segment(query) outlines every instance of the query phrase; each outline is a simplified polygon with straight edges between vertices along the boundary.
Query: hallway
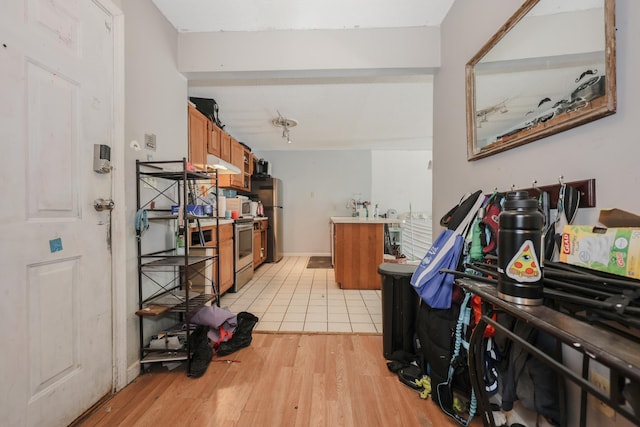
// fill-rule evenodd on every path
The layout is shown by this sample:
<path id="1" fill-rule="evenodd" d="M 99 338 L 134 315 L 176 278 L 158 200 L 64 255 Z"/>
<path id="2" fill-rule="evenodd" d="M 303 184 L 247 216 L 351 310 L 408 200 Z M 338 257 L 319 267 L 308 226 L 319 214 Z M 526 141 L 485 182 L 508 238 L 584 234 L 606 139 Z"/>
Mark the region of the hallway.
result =
<path id="1" fill-rule="evenodd" d="M 382 338 L 373 334 L 255 333 L 251 344 L 226 358 L 214 358 L 203 377 L 191 378 L 185 374 L 184 365 L 171 371 L 156 365 L 150 372 L 140 376 L 127 387 L 84 418 L 77 421 L 73 426 L 94 427 L 125 426 L 129 427 L 220 426 L 255 427 L 306 426 L 329 427 L 402 427 L 425 426 L 454 427 L 458 425 L 453 419 L 444 414 L 431 398 L 422 401 L 417 392 L 399 381 L 397 376 L 389 371 L 382 355 Z M 471 427 L 478 427 L 483 424 L 477 416 L 471 423 Z"/>
<path id="2" fill-rule="evenodd" d="M 226 307 L 233 313 L 247 311 L 256 315 L 260 320 L 255 330 L 266 332 L 321 332 L 382 334 L 382 313 L 381 292 L 377 290 L 343 290 L 334 282 L 334 269 L 306 269 L 309 257 L 284 257 L 280 262 L 263 264 L 255 272 L 253 279 L 236 293 L 226 293 L 221 300 L 221 307 Z"/>
<path id="3" fill-rule="evenodd" d="M 76 422 L 74 426 L 148 425 L 167 426 L 183 425 L 290 426 L 457 426 L 456 422 L 444 414 L 432 399 L 422 400 L 416 391 L 398 381 L 398 377 L 388 369 L 382 350 L 382 312 L 380 290 L 340 290 L 333 279 L 333 269 L 306 269 L 308 257 L 286 257 L 277 264 L 265 264 L 258 269 L 253 279 L 238 292 L 224 295 L 220 304 L 233 312 L 248 311 L 260 317 L 251 345 L 225 357 L 214 357 L 205 374 L 200 378 L 191 378 L 185 375 L 185 364 L 172 370 L 156 365 L 106 402 Z M 474 427 L 481 426 L 481 420 L 477 418 L 470 423 Z"/>

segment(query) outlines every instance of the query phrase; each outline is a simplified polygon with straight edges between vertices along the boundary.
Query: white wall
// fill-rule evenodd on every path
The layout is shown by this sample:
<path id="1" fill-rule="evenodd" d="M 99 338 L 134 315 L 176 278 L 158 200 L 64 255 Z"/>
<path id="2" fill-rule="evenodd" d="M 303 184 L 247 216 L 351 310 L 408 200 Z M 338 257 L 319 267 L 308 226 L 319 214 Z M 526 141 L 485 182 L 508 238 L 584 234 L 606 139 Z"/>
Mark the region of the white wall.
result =
<path id="1" fill-rule="evenodd" d="M 413 212 L 424 212 L 431 213 L 432 205 L 432 170 L 428 168 L 432 158 L 432 152 L 427 150 L 422 151 L 384 150 L 384 151 L 372 151 L 372 202 L 380 204 L 380 212 L 384 213 L 390 208 L 396 209 L 398 213 L 408 212 L 410 205 Z"/>
<path id="2" fill-rule="evenodd" d="M 138 308 L 137 250 L 134 229 L 136 205 L 135 159 L 147 160 L 147 155 L 151 155 L 156 160 L 180 159 L 187 156 L 187 83 L 185 77 L 177 71 L 176 61 L 177 53 L 177 34 L 155 7 L 150 0 L 122 1 L 125 16 L 125 130 L 126 156 L 125 160 L 126 174 L 126 209 L 128 234 L 127 245 L 127 314 L 127 360 L 129 365 L 135 364 L 139 357 L 138 318 L 133 314 Z M 157 152 L 152 152 L 147 150 L 135 151 L 129 148 L 129 141 L 136 140 L 142 145 L 146 134 L 156 134 Z"/>
<path id="3" fill-rule="evenodd" d="M 596 178 L 597 208 L 581 210 L 575 223 L 595 224 L 600 208 L 616 207 L 636 213 L 640 212 L 640 198 L 635 194 L 640 182 L 638 163 L 640 147 L 636 125 L 640 114 L 640 104 L 637 96 L 640 92 L 640 81 L 637 77 L 637 71 L 640 67 L 640 58 L 637 54 L 637 42 L 640 38 L 640 3 L 636 0 L 616 0 L 618 110 L 616 114 L 565 132 L 474 162 L 466 162 L 465 108 L 465 64 L 522 3 L 509 0 L 456 0 L 442 26 L 442 67 L 436 74 L 434 90 L 434 172 L 433 200 L 434 236 L 440 228 L 435 219 L 440 217 L 467 191 L 481 189 L 489 192 L 495 187 L 505 190 L 513 184 L 517 187 L 529 187 L 534 179 L 541 185 L 557 183 L 558 176 L 563 175 L 567 181 Z M 618 415 L 615 423 L 590 407 L 589 425 L 630 425 Z M 574 391 L 569 406 L 570 425 L 576 425 L 578 403 Z M 576 360 L 568 360 L 573 367 Z"/>
<path id="4" fill-rule="evenodd" d="M 394 151 L 344 150 L 340 151 L 267 151 L 254 153 L 270 162 L 272 176 L 282 179 L 284 203 L 284 237 L 283 250 L 286 255 L 297 255 L 330 254 L 329 217 L 334 216 L 351 216 L 351 209 L 346 207 L 348 200 L 360 193 L 363 199 L 379 205 L 381 214 L 394 207 L 399 213 L 408 212 L 410 202 L 414 211 L 431 212 L 431 172 L 428 168 L 431 151 Z"/>
<path id="5" fill-rule="evenodd" d="M 640 151 L 635 123 L 640 107 L 634 94 L 640 93 L 640 82 L 635 76 L 640 60 L 634 52 L 633 41 L 638 39 L 640 29 L 631 23 L 640 17 L 640 3 L 629 0 L 617 0 L 617 56 L 618 110 L 616 114 L 562 133 L 474 162 L 466 162 L 465 102 L 465 64 L 520 5 L 508 0 L 489 0 L 481 2 L 457 0 L 442 26 L 442 67 L 436 74 L 434 92 L 434 195 L 434 218 L 438 218 L 466 192 L 478 188 L 490 191 L 495 187 L 506 190 L 512 185 L 529 188 L 534 178 L 541 185 L 557 183 L 558 176 L 563 175 L 567 181 L 595 178 L 597 182 L 597 208 L 617 207 L 634 212 L 640 212 L 640 198 L 630 196 L 628 190 L 637 187 L 640 182 L 640 175 L 637 171 L 637 161 Z M 578 222 L 591 223 L 597 219 L 599 209 L 585 209 L 578 213 Z M 480 13 L 485 17 L 481 20 L 477 19 Z"/>
<path id="6" fill-rule="evenodd" d="M 350 216 L 351 212 L 346 206 L 347 201 L 356 193 L 361 193 L 364 201 L 371 198 L 371 151 L 268 151 L 256 153 L 270 162 L 272 176 L 279 178 L 283 181 L 284 227 L 283 251 L 285 255 L 330 254 L 330 240 L 329 217 L 334 216 Z"/>

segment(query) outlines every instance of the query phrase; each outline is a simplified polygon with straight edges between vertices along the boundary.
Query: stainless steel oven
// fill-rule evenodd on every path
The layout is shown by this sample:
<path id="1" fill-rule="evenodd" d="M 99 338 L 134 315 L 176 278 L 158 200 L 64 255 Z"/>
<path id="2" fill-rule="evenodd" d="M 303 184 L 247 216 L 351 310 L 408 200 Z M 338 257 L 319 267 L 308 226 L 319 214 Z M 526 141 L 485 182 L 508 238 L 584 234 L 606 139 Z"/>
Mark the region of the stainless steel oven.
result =
<path id="1" fill-rule="evenodd" d="M 253 276 L 253 218 L 239 218 L 234 223 L 234 239 L 235 246 L 234 250 L 235 258 L 235 276 L 234 285 L 232 291 L 236 292 L 244 286 Z"/>

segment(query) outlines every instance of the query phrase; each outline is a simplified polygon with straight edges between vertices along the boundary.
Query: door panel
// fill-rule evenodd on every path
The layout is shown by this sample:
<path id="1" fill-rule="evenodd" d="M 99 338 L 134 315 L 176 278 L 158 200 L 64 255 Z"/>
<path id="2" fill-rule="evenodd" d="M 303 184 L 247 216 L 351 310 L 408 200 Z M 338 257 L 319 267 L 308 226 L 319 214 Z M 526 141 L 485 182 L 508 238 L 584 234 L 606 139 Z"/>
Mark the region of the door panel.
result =
<path id="1" fill-rule="evenodd" d="M 36 396 L 59 381 L 63 381 L 79 369 L 77 333 L 77 315 L 75 307 L 77 306 L 78 270 L 79 258 L 58 260 L 54 262 L 28 266 L 28 281 L 27 286 L 29 294 L 28 316 L 29 320 L 29 357 L 31 361 L 30 372 L 30 394 Z"/>
<path id="2" fill-rule="evenodd" d="M 0 137 L 4 148 L 0 161 L 0 178 L 4 183 L 0 216 L 0 257 L 2 276 L 0 283 L 0 337 L 10 351 L 4 351 L 0 371 L 3 383 L 0 389 L 0 424 L 15 426 L 65 426 L 112 390 L 112 306 L 110 232 L 110 215 L 109 211 L 97 212 L 93 207 L 94 198 L 111 198 L 111 175 L 93 172 L 93 144 L 113 144 L 114 49 L 111 18 L 95 0 L 14 0 L 3 6 L 0 20 L 3 36 L 0 52 Z"/>
<path id="3" fill-rule="evenodd" d="M 28 219 L 43 218 L 79 218 L 77 195 L 77 141 L 76 132 L 79 91 L 78 85 L 66 80 L 61 76 L 28 61 L 27 66 L 27 142 L 28 146 L 27 157 L 26 193 L 29 199 Z M 41 173 L 54 168 L 56 173 Z"/>

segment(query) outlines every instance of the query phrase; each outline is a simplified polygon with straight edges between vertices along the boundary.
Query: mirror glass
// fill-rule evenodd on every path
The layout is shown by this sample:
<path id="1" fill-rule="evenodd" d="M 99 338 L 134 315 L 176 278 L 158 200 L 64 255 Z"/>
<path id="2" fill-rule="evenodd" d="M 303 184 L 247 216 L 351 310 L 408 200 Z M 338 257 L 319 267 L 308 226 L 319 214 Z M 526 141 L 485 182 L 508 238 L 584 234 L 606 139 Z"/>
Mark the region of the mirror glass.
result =
<path id="1" fill-rule="evenodd" d="M 614 0 L 528 0 L 469 62 L 466 67 L 468 160 L 476 160 L 550 135 L 614 113 L 616 109 Z"/>

